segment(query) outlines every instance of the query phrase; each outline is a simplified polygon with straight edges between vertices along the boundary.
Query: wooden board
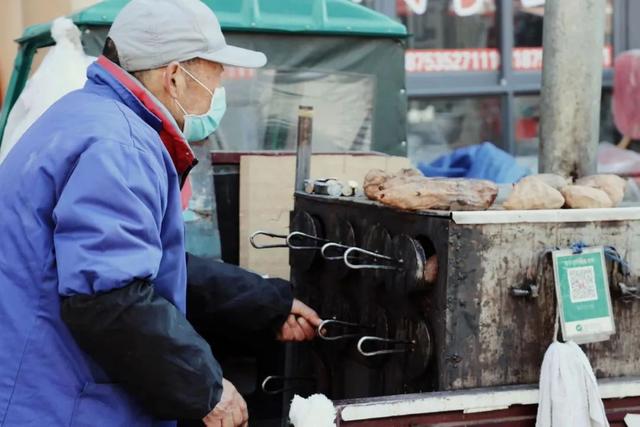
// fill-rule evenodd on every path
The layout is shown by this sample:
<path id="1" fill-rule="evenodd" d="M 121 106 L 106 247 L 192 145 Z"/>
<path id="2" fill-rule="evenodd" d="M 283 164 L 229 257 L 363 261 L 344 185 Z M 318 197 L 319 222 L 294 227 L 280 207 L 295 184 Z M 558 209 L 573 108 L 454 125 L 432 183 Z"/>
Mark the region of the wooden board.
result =
<path id="1" fill-rule="evenodd" d="M 507 409 L 496 409 L 490 412 L 470 413 L 462 411 L 427 413 L 405 416 L 396 416 L 383 418 L 352 421 L 343 421 L 340 416 L 340 407 L 338 411 L 338 417 L 336 425 L 340 427 L 399 427 L 430 426 L 464 427 L 471 426 L 512 427 L 536 427 L 537 405 L 531 404 L 529 405 L 515 405 Z M 635 397 L 620 399 L 607 399 L 603 401 L 610 427 L 634 427 L 627 421 L 629 414 L 637 414 L 640 410 L 640 398 Z"/>
<path id="2" fill-rule="evenodd" d="M 273 277 L 289 278 L 288 249 L 269 249 L 257 250 L 250 246 L 249 238 L 252 233 L 259 230 L 287 234 L 289 227 L 289 214 L 293 207 L 293 199 L 295 172 L 295 156 L 276 156 L 249 155 L 241 157 L 240 165 L 240 266 Z M 313 155 L 310 178 L 315 179 L 330 177 L 342 180 L 355 180 L 362 183 L 367 172 L 371 169 L 377 168 L 394 172 L 402 168 L 411 167 L 408 158 L 374 155 Z"/>
<path id="3" fill-rule="evenodd" d="M 339 418 L 343 423 L 379 419 L 392 419 L 397 417 L 416 416 L 424 416 L 428 414 L 446 414 L 452 417 L 451 421 L 463 421 L 462 414 L 487 414 L 495 411 L 509 408 L 514 409 L 527 405 L 537 405 L 539 400 L 539 391 L 537 385 L 518 385 L 514 386 L 489 387 L 447 392 L 436 392 L 404 395 L 388 396 L 381 398 L 365 398 L 346 401 L 335 401 L 334 404 L 340 414 Z M 601 398 L 605 400 L 633 398 L 636 406 L 640 401 L 640 378 L 636 377 L 599 379 L 598 386 Z M 534 419 L 537 411 L 533 410 Z"/>

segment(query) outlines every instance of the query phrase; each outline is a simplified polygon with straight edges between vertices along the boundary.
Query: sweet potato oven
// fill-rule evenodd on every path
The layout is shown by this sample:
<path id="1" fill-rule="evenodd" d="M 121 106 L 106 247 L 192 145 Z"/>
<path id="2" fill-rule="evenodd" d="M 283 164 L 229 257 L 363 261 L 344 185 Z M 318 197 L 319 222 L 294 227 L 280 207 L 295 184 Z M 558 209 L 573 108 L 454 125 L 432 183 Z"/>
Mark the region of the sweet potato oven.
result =
<path id="1" fill-rule="evenodd" d="M 640 375 L 640 334 L 635 330 L 639 313 L 636 289 L 640 252 L 636 246 L 640 235 L 640 208 L 586 210 L 451 212 L 403 212 L 360 198 L 335 198 L 296 192 L 289 237 L 291 273 L 297 296 L 318 310 L 324 320 L 319 337 L 312 344 L 292 345 L 288 351 L 285 376 L 290 392 L 301 394 L 322 392 L 334 400 L 433 391 L 445 391 L 494 386 L 537 383 L 543 355 L 552 339 L 556 309 L 550 249 L 568 248 L 578 242 L 595 246 L 606 245 L 615 247 L 630 269 L 611 261 L 607 263 L 617 332 L 609 341 L 587 345 L 585 349 L 598 378 Z"/>

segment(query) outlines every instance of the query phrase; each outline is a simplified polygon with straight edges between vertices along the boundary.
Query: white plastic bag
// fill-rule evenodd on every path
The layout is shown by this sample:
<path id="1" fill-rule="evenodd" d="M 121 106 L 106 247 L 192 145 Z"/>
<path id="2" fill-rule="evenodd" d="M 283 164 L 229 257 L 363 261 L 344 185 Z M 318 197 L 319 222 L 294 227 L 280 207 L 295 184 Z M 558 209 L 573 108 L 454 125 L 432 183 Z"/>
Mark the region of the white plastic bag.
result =
<path id="1" fill-rule="evenodd" d="M 609 143 L 600 143 L 597 154 L 598 166 L 598 173 L 603 174 L 614 174 L 626 176 L 636 176 L 640 175 L 640 154 L 631 150 L 623 149 Z"/>
<path id="2" fill-rule="evenodd" d="M 53 39 L 56 43 L 47 54 L 40 66 L 27 83 L 24 90 L 16 102 L 9 116 L 0 147 L 0 163 L 5 159 L 9 151 L 26 131 L 50 106 L 67 93 L 80 88 L 84 86 L 86 79 L 86 71 L 89 64 L 96 59 L 86 55 L 82 48 L 79 30 L 69 18 L 58 18 L 53 23 L 51 31 Z"/>

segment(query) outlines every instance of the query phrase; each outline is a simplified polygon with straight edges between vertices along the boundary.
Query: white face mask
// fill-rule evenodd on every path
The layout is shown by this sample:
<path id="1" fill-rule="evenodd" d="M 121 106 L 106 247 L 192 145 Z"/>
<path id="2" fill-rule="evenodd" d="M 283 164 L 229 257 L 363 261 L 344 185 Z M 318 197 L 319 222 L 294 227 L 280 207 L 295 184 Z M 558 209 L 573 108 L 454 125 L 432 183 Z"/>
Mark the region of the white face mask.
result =
<path id="1" fill-rule="evenodd" d="M 206 90 L 211 96 L 211 102 L 209 110 L 205 113 L 200 115 L 190 114 L 183 107 L 176 99 L 175 102 L 184 114 L 184 126 L 183 133 L 187 141 L 192 142 L 202 141 L 208 137 L 217 130 L 226 111 L 226 92 L 224 87 L 217 88 L 214 93 L 196 77 L 180 65 L 180 68 L 189 76 Z"/>

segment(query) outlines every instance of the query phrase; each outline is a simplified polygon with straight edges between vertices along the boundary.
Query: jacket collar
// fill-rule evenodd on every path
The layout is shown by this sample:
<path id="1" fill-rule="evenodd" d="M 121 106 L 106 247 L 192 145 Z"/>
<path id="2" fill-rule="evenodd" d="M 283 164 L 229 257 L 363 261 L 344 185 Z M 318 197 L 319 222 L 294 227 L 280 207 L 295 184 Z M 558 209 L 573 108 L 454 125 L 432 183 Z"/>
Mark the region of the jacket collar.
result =
<path id="1" fill-rule="evenodd" d="M 194 154 L 175 121 L 163 105 L 136 79 L 124 70 L 101 55 L 96 62 L 89 67 L 88 74 L 89 80 L 109 86 L 128 107 L 159 133 L 160 137 L 172 160 L 177 172 L 181 177 L 182 184 L 188 173 L 197 163 Z"/>

